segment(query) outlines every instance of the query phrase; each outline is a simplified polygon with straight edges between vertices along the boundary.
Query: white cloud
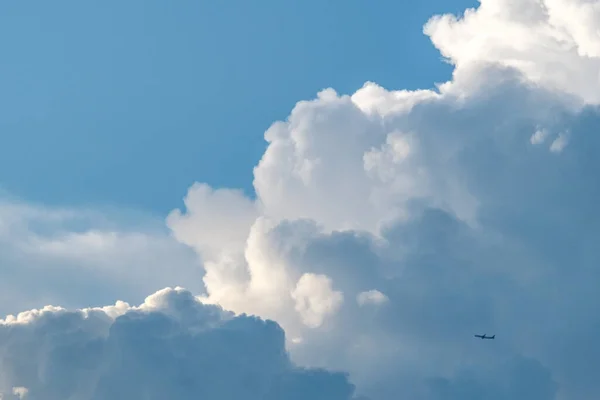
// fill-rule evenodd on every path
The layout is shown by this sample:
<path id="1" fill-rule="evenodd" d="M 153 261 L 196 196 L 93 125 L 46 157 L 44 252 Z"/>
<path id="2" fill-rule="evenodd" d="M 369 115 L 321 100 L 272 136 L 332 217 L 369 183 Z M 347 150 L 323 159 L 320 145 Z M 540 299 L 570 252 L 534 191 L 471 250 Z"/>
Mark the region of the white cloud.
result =
<path id="1" fill-rule="evenodd" d="M 187 213 L 183 216 L 177 209 L 169 215 L 168 224 L 172 227 L 175 237 L 182 242 L 194 248 L 203 254 L 208 254 L 212 257 L 219 257 L 221 252 L 243 248 L 251 227 L 258 215 L 258 211 L 253 203 L 244 196 L 242 191 L 227 189 L 214 190 L 205 184 L 195 184 L 189 189 L 184 201 Z M 205 226 L 211 228 L 198 230 L 198 226 Z"/>
<path id="2" fill-rule="evenodd" d="M 600 334 L 590 314 L 600 302 L 590 283 L 598 279 L 595 220 L 597 192 L 593 172 L 600 166 L 593 154 L 600 145 L 593 132 L 600 119 L 593 105 L 599 102 L 597 46 L 595 2 L 487 0 L 460 19 L 450 16 L 435 17 L 424 27 L 434 44 L 456 65 L 452 81 L 439 85 L 439 91 L 389 91 L 371 82 L 350 96 L 326 88 L 313 100 L 299 102 L 286 120 L 274 123 L 264 135 L 269 147 L 253 172 L 257 197 L 243 221 L 247 237 L 214 258 L 202 250 L 204 232 L 212 230 L 186 211 L 172 213 L 168 224 L 183 243 L 193 242 L 205 261 L 207 300 L 237 312 L 253 313 L 277 320 L 295 340 L 289 347 L 294 359 L 307 365 L 348 369 L 359 390 L 379 400 L 398 396 L 427 399 L 501 398 L 564 399 L 599 395 L 600 389 L 590 372 L 600 367 L 586 352 L 600 353 L 600 346 L 582 347 L 581 332 Z M 306 319 L 306 307 L 297 306 L 297 288 L 303 276 L 322 276 L 345 301 L 313 321 Z M 496 341 L 482 343 L 471 340 L 474 333 L 498 333 Z M 179 218 L 187 218 L 187 231 L 177 228 Z M 541 152 L 533 146 L 552 140 Z M 223 249 L 226 244 L 211 242 L 212 247 Z M 380 303 L 378 307 L 363 307 L 368 302 Z M 213 222 L 223 218 L 216 212 Z"/>
<path id="3" fill-rule="evenodd" d="M 542 128 L 535 131 L 535 133 L 531 136 L 530 141 L 532 144 L 537 145 L 543 143 L 546 139 L 548 137 L 549 133 L 547 130 Z"/>
<path id="4" fill-rule="evenodd" d="M 254 170 L 255 199 L 246 198 L 241 191 L 194 184 L 187 193 L 184 210 L 174 210 L 166 220 L 176 240 L 194 249 L 203 263 L 204 307 L 182 289 L 159 291 L 133 312 L 127 304 L 73 313 L 50 307 L 6 319 L 5 326 L 22 326 L 22 334 L 3 338 L 15 355 L 1 387 L 8 393 L 15 387 L 27 387 L 32 398 L 55 387 L 46 382 L 81 382 L 80 387 L 56 386 L 63 398 L 67 387 L 110 398 L 109 387 L 123 384 L 125 394 L 164 393 L 176 398 L 205 384 L 222 398 L 237 386 L 215 386 L 232 365 L 253 365 L 242 373 L 257 373 L 256 382 L 264 382 L 263 367 L 283 362 L 282 347 L 263 347 L 240 334 L 238 345 L 248 351 L 258 345 L 274 358 L 256 363 L 248 357 L 225 365 L 215 361 L 226 353 L 190 339 L 189 332 L 220 329 L 216 304 L 237 314 L 253 314 L 275 320 L 287 331 L 292 359 L 302 365 L 348 371 L 359 392 L 378 400 L 402 397 L 429 400 L 528 398 L 534 400 L 596 398 L 600 393 L 595 373 L 600 367 L 599 327 L 594 316 L 600 303 L 595 282 L 600 278 L 597 211 L 598 127 L 600 52 L 598 1 L 534 0 L 486 0 L 460 18 L 446 15 L 431 19 L 424 29 L 435 45 L 455 66 L 453 78 L 434 91 L 390 91 L 370 82 L 350 96 L 326 88 L 314 99 L 297 103 L 287 120 L 276 122 L 264 133 L 269 147 Z M 63 223 L 80 214 L 34 209 L 0 213 L 0 235 L 11 259 L 52 265 L 61 260 L 88 267 L 85 272 L 131 288 L 149 270 L 155 273 L 144 289 L 166 280 L 195 283 L 188 268 L 162 271 L 158 265 L 187 257 L 164 236 L 95 225 L 81 229 Z M 63 315 L 68 322 L 47 332 L 77 347 L 39 349 L 40 330 L 27 330 L 44 320 L 52 323 Z M 241 329 L 255 339 L 284 341 L 272 324 L 269 332 Z M 85 377 L 66 361 L 74 353 L 94 371 Z M 495 341 L 474 341 L 473 333 L 497 334 Z M 120 379 L 124 366 L 141 371 L 129 380 Z M 346 380 L 336 377 L 340 397 L 348 398 Z M 113 364 L 116 350 L 124 350 L 126 364 Z M 109 353 L 98 353 L 97 342 L 111 345 Z M 200 349 L 216 357 L 203 365 Z M 203 372 L 196 384 L 187 367 Z M 289 382 L 312 383 L 311 379 L 293 376 Z M 164 315 L 177 322 L 176 328 L 166 323 Z M 79 340 L 74 327 L 82 328 L 84 338 Z M 329 383 L 330 374 L 323 371 L 322 382 Z M 141 266 L 124 270 L 123 262 Z"/>
<path id="5" fill-rule="evenodd" d="M 385 303 L 390 300 L 383 293 L 377 290 L 370 290 L 362 292 L 357 295 L 357 301 L 360 306 L 366 305 L 377 305 Z"/>
<path id="6" fill-rule="evenodd" d="M 99 304 L 119 298 L 135 301 L 141 300 L 149 293 L 169 284 L 174 285 L 185 282 L 196 291 L 202 290 L 201 279 L 203 272 L 193 252 L 170 237 L 161 220 L 150 216 L 131 217 L 133 213 L 52 208 L 4 199 L 0 200 L 0 272 L 2 276 L 0 283 L 0 313 L 5 314 L 50 303 L 57 303 L 72 307 L 82 307 L 90 304 Z"/>
<path id="7" fill-rule="evenodd" d="M 28 389 L 24 387 L 15 387 L 12 389 L 12 393 L 13 395 L 18 397 L 18 399 L 27 399 Z"/>
<path id="8" fill-rule="evenodd" d="M 331 280 L 327 276 L 319 274 L 305 273 L 299 279 L 295 289 L 291 292 L 291 297 L 295 300 L 296 304 L 295 309 L 299 312 L 302 319 L 305 324 L 310 327 L 317 328 L 322 324 L 325 317 L 337 311 L 343 302 L 343 296 L 341 292 L 332 290 Z"/>
<path id="9" fill-rule="evenodd" d="M 551 143 L 550 147 L 550 151 L 555 153 L 559 153 L 563 151 L 564 149 L 568 144 L 568 138 L 569 138 L 567 133 L 560 133 L 555 140 Z"/>
<path id="10" fill-rule="evenodd" d="M 600 19 L 600 3 L 595 0 L 481 0 L 479 8 L 467 10 L 461 19 L 451 15 L 435 16 L 425 26 L 424 31 L 444 56 L 455 65 L 458 71 L 475 63 L 488 62 L 514 68 L 523 73 L 526 79 L 549 88 L 575 96 L 586 102 L 596 104 L 600 101 L 599 89 L 600 41 L 597 30 Z"/>
<path id="11" fill-rule="evenodd" d="M 516 229 L 521 217 L 537 226 L 551 209 L 554 216 L 567 211 L 556 196 L 555 179 L 566 180 L 580 168 L 547 155 L 532 155 L 528 150 L 531 132 L 541 125 L 555 132 L 571 119 L 566 105 L 564 121 L 552 121 L 538 107 L 562 108 L 562 98 L 544 90 L 524 86 L 504 72 L 491 66 L 472 72 L 500 78 L 497 84 L 464 95 L 444 94 L 382 117 L 363 112 L 350 98 L 342 96 L 300 104 L 286 123 L 277 123 L 266 134 L 272 141 L 255 173 L 260 188 L 255 205 L 262 215 L 254 223 L 244 245 L 231 250 L 226 262 L 201 255 L 205 261 L 208 300 L 236 312 L 254 313 L 277 320 L 296 341 L 289 348 L 295 360 L 307 365 L 349 370 L 360 390 L 379 400 L 401 393 L 409 398 L 427 390 L 430 398 L 460 398 L 464 390 L 496 391 L 506 386 L 502 399 L 523 395 L 527 376 L 543 376 L 528 388 L 534 399 L 553 399 L 556 384 L 568 395 L 562 357 L 557 357 L 550 344 L 532 344 L 547 331 L 555 316 L 544 311 L 547 304 L 558 305 L 549 292 L 539 291 L 538 286 L 559 289 L 564 282 L 554 279 L 545 258 L 539 256 L 536 241 L 549 237 L 545 230 L 522 239 Z M 298 282 L 305 274 L 322 275 L 343 298 L 356 298 L 358 302 L 345 302 L 317 319 L 307 319 L 306 308 L 296 304 Z M 498 341 L 477 353 L 470 338 L 477 332 L 498 332 Z M 314 168 L 311 176 L 298 177 L 288 162 L 295 159 L 301 164 L 304 157 L 312 157 Z M 378 307 L 360 307 L 359 302 L 383 300 L 366 294 L 375 287 L 389 299 Z M 181 213 L 189 222 L 186 241 L 197 240 L 193 230 L 211 229 L 194 224 L 192 215 Z M 473 382 L 461 381 L 485 364 L 490 371 L 472 378 Z M 181 235 L 171 217 L 169 221 L 176 235 Z M 586 327 L 585 318 L 573 326 Z M 537 318 L 521 314 L 526 309 Z M 538 305 L 536 296 L 546 299 Z"/>

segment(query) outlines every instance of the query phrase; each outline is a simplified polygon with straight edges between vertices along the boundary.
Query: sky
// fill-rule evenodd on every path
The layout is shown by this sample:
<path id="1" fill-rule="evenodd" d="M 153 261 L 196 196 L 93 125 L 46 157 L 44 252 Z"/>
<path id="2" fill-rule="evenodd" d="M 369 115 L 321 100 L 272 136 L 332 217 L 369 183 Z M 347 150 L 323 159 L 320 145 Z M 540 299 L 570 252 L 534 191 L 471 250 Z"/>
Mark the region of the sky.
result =
<path id="1" fill-rule="evenodd" d="M 1 108 L 0 129 L 8 138 L 0 150 L 0 182 L 6 190 L 30 200 L 56 205 L 110 205 L 127 206 L 163 214 L 179 203 L 191 181 L 203 181 L 212 185 L 239 187 L 252 194 L 252 169 L 266 149 L 262 134 L 274 120 L 283 119 L 299 99 L 312 97 L 319 90 L 331 86 L 344 93 L 352 93 L 368 79 L 394 87 L 427 88 L 450 77 L 452 67 L 439 61 L 439 54 L 420 31 L 423 23 L 435 12 L 459 11 L 475 1 L 457 0 L 450 3 L 438 0 L 416 2 L 379 1 L 375 4 L 360 0 L 342 1 L 242 1 L 214 2 L 183 0 L 174 5 L 166 1 L 138 1 L 93 3 L 72 1 L 36 2 L 34 7 L 16 2 L 3 3 L 0 14 L 0 45 L 4 52 L 0 70 Z"/>
<path id="2" fill-rule="evenodd" d="M 132 1 L 125 4 L 83 5 L 75 2 L 2 5 L 0 83 L 3 144 L 0 148 L 0 274 L 0 398 L 33 400 L 180 399 L 343 400 L 557 400 L 598 398 L 600 358 L 597 285 L 600 275 L 598 200 L 600 97 L 600 0 L 483 0 L 479 3 L 420 2 L 403 5 L 387 2 L 231 2 L 217 5 Z M 473 334 L 496 334 L 494 341 L 475 339 Z"/>

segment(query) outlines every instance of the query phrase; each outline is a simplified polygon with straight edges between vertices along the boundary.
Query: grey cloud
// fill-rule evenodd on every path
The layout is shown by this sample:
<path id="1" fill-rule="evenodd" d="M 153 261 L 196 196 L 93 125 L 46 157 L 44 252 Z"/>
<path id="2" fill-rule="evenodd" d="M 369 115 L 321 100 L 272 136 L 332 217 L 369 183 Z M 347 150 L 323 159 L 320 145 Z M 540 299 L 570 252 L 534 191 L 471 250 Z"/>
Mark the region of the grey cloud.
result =
<path id="1" fill-rule="evenodd" d="M 350 298 L 365 290 L 381 290 L 390 300 L 374 309 L 346 302 L 338 314 L 330 318 L 327 335 L 322 332 L 306 332 L 305 343 L 291 353 L 304 363 L 339 367 L 349 365 L 360 389 L 377 398 L 392 398 L 393 392 L 416 396 L 424 391 L 423 398 L 523 398 L 552 399 L 567 396 L 594 396 L 600 389 L 594 380 L 600 348 L 592 338 L 600 333 L 594 312 L 600 304 L 595 284 L 599 277 L 598 268 L 596 201 L 600 196 L 596 182 L 598 139 L 594 132 L 600 116 L 594 107 L 575 112 L 562 106 L 559 95 L 510 80 L 468 100 L 458 108 L 453 101 L 425 102 L 389 125 L 415 131 L 428 167 L 439 180 L 457 182 L 478 200 L 475 225 L 458 219 L 451 209 L 436 208 L 429 199 L 414 199 L 409 219 L 390 223 L 380 232 L 381 238 L 355 231 L 324 233 L 317 230 L 301 243 L 284 251 L 296 271 L 320 273 L 331 277 L 335 288 Z M 569 128 L 572 140 L 560 155 L 552 154 L 547 147 L 533 147 L 529 140 L 540 122 L 555 135 Z M 306 231 L 307 222 L 284 222 L 272 231 L 288 243 L 293 243 L 293 232 Z M 478 343 L 472 338 L 473 333 L 497 333 L 497 341 Z"/>
<path id="2" fill-rule="evenodd" d="M 452 379 L 439 378 L 429 380 L 427 388 L 427 398 L 433 400 L 474 400 L 478 399 L 485 400 L 519 399 L 542 400 L 554 398 L 557 392 L 557 385 L 548 370 L 535 360 L 520 357 L 516 357 L 505 362 L 496 369 L 491 370 L 485 366 L 480 366 L 476 369 L 462 372 Z"/>
<path id="3" fill-rule="evenodd" d="M 259 289 L 270 289 L 228 304 L 246 310 L 269 310 L 255 298 L 280 306 L 283 325 L 295 316 L 293 308 L 287 306 L 286 287 L 272 295 L 278 282 L 294 282 L 304 273 L 325 274 L 346 299 L 340 309 L 325 318 L 322 327 L 301 330 L 302 341 L 289 346 L 293 359 L 303 365 L 349 370 L 358 391 L 375 399 L 410 398 L 428 400 L 442 398 L 536 399 L 541 400 L 594 397 L 600 394 L 595 378 L 600 348 L 592 338 L 600 333 L 595 312 L 600 304 L 597 293 L 598 271 L 596 200 L 600 197 L 596 181 L 598 141 L 595 131 L 600 118 L 596 108 L 573 109 L 570 98 L 527 82 L 515 70 L 488 65 L 468 76 L 457 76 L 453 84 L 465 86 L 461 79 L 473 85 L 464 97 L 448 93 L 416 102 L 409 111 L 377 115 L 362 113 L 364 133 L 384 142 L 383 132 L 411 132 L 415 141 L 408 162 L 391 163 L 391 182 L 375 182 L 346 172 L 346 165 L 363 168 L 362 156 L 373 149 L 360 147 L 358 141 L 345 142 L 345 123 L 334 125 L 344 106 L 357 113 L 358 107 L 346 97 L 301 105 L 305 120 L 290 119 L 304 130 L 287 132 L 292 139 L 270 145 L 263 167 L 271 178 L 279 172 L 277 159 L 268 157 L 296 139 L 324 160 L 314 171 L 339 180 L 343 194 L 331 185 L 325 190 L 307 180 L 301 188 L 327 206 L 320 210 L 318 202 L 300 212 L 294 207 L 270 229 L 261 224 L 245 248 L 245 270 L 260 273 Z M 360 222 L 343 200 L 353 194 L 352 204 L 367 202 L 379 188 L 392 198 L 386 209 L 367 210 Z M 553 154 L 547 145 L 532 145 L 530 137 L 537 129 L 546 129 L 552 137 L 569 130 L 569 144 L 560 154 Z M 337 140 L 350 149 L 339 163 L 330 147 L 322 155 L 309 139 L 316 135 L 310 122 L 327 120 L 328 130 L 319 131 L 319 140 L 328 143 Z M 426 190 L 396 192 L 393 179 L 418 176 L 419 170 L 426 170 Z M 354 300 L 359 293 L 375 289 L 387 295 L 388 301 L 373 307 L 362 307 Z M 397 196 L 403 196 L 404 214 L 392 221 L 386 220 Z M 340 218 L 322 221 L 320 212 L 335 206 Z M 479 341 L 473 338 L 474 333 L 498 334 L 495 341 Z M 369 231 L 341 229 L 358 221 L 363 229 L 378 225 L 381 229 Z M 296 198 L 276 184 L 277 199 Z M 292 151 L 278 155 L 282 160 L 303 155 Z M 228 285 L 225 278 L 212 287 L 217 291 Z M 277 215 L 290 204 L 280 201 Z M 278 281 L 269 282 L 269 274 L 277 272 Z M 281 125 L 277 125 L 277 134 L 287 134 Z M 217 299 L 227 304 L 227 295 Z"/>
<path id="4" fill-rule="evenodd" d="M 151 296 L 140 308 L 132 308 L 113 320 L 101 309 L 83 311 L 49 310 L 36 317 L 21 316 L 21 322 L 10 322 L 0 325 L 0 364 L 2 368 L 0 389 L 9 395 L 14 387 L 28 388 L 27 400 L 71 399 L 75 400 L 144 399 L 242 399 L 351 399 L 354 391 L 345 374 L 298 367 L 290 361 L 285 348 L 285 333 L 276 323 L 249 316 L 235 316 L 215 306 L 201 305 L 188 291 L 170 289 Z"/>
<path id="5" fill-rule="evenodd" d="M 564 321 L 544 311 L 545 302 L 550 294 L 517 280 L 505 263 L 521 262 L 520 268 L 527 268 L 518 252 L 508 257 L 503 253 L 511 250 L 504 243 L 475 230 L 444 211 L 424 207 L 408 221 L 392 225 L 384 234 L 385 244 L 365 234 L 339 233 L 317 236 L 305 248 L 305 252 L 289 251 L 295 265 L 302 266 L 304 271 L 325 274 L 333 278 L 336 290 L 340 290 L 347 296 L 355 295 L 367 288 L 374 288 L 385 293 L 389 301 L 374 308 L 363 308 L 351 302 L 345 303 L 339 313 L 331 318 L 326 335 L 319 331 L 304 334 L 307 344 L 292 348 L 292 355 L 303 363 L 336 367 L 350 366 L 361 393 L 367 393 L 374 399 L 404 398 L 425 399 L 503 399 L 526 398 L 545 400 L 554 399 L 559 385 L 553 373 L 568 359 L 558 355 L 552 341 L 560 340 L 556 330 L 564 332 Z M 473 338 L 474 333 L 498 334 L 495 341 L 479 341 Z M 574 350 L 580 345 L 572 335 L 577 331 L 571 331 L 565 338 Z M 364 266 L 370 268 L 371 274 L 365 279 Z M 581 315 L 576 320 L 586 321 L 586 316 Z"/>

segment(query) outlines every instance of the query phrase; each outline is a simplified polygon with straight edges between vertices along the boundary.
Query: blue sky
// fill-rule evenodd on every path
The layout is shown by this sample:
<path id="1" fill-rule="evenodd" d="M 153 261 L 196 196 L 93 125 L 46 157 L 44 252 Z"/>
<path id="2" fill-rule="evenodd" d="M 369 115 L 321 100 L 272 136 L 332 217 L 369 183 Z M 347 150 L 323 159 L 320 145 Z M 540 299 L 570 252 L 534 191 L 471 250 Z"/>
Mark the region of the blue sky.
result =
<path id="1" fill-rule="evenodd" d="M 134 0 L 123 2 L 14 2 L 3 2 L 0 12 L 0 47 L 3 53 L 0 65 L 0 130 L 3 140 L 0 149 L 0 186 L 14 195 L 45 204 L 104 204 L 134 207 L 163 214 L 178 205 L 192 181 L 203 181 L 215 186 L 239 187 L 251 192 L 252 169 L 264 151 L 263 133 L 273 121 L 285 118 L 298 100 L 313 98 L 320 89 L 331 86 L 341 93 L 352 93 L 369 79 L 389 88 L 426 88 L 449 78 L 452 67 L 440 61 L 439 53 L 422 33 L 422 26 L 434 13 L 459 12 L 476 2 L 463 0 L 426 0 L 417 2 L 352 0 L 348 1 L 182 1 Z"/>

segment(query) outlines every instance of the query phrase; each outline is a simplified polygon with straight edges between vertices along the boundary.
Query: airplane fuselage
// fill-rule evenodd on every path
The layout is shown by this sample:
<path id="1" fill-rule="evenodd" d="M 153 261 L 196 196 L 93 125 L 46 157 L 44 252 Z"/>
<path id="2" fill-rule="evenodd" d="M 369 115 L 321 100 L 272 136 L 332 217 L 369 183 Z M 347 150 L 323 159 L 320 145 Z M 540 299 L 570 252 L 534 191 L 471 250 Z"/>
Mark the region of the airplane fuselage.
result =
<path id="1" fill-rule="evenodd" d="M 490 336 L 486 336 L 486 334 L 482 334 L 484 335 L 475 335 L 473 336 L 481 339 L 495 339 L 495 335 Z"/>

